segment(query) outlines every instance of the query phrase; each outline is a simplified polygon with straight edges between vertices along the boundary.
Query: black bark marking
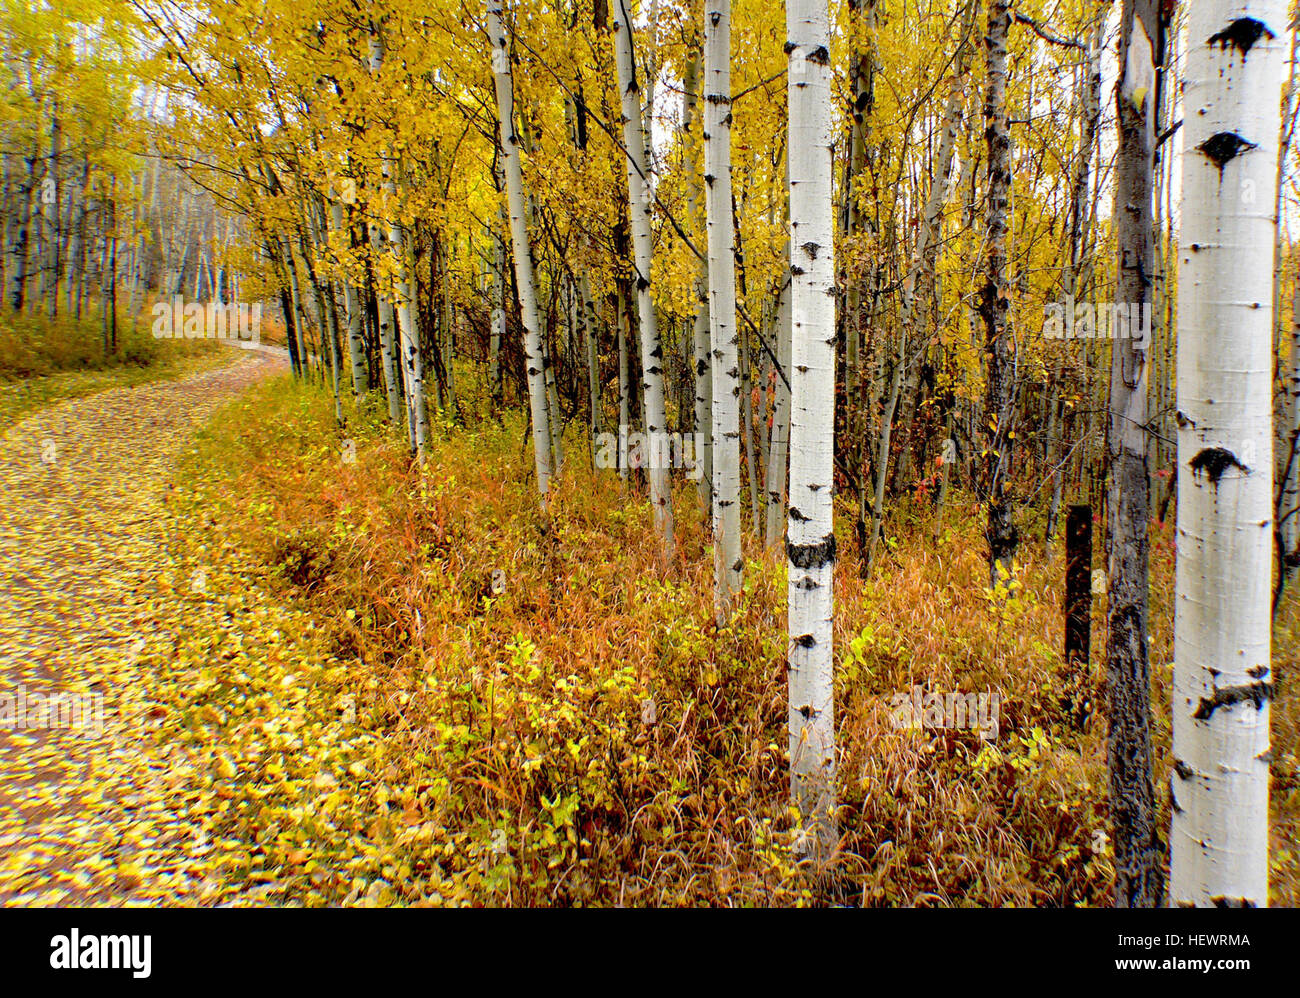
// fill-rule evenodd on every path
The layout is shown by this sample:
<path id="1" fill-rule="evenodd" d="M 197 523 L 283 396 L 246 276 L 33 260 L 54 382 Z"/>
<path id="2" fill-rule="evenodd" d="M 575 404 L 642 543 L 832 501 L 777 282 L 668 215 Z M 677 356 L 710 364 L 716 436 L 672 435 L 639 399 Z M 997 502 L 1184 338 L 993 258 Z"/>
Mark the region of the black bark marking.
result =
<path id="1" fill-rule="evenodd" d="M 817 243 L 813 242 L 806 242 L 802 246 L 803 251 L 808 255 L 810 259 L 816 260 L 819 247 Z"/>
<path id="2" fill-rule="evenodd" d="M 793 643 L 801 647 L 809 648 L 816 645 L 816 639 L 810 634 L 805 634 L 793 639 Z"/>
<path id="3" fill-rule="evenodd" d="M 1211 899 L 1212 904 L 1217 908 L 1254 908 L 1258 905 L 1253 901 L 1244 897 L 1232 898 L 1221 896 L 1216 896 Z"/>
<path id="4" fill-rule="evenodd" d="M 825 46 L 819 46 L 807 55 L 807 61 L 820 65 L 829 65 L 829 52 Z"/>
<path id="5" fill-rule="evenodd" d="M 1213 46 L 1217 44 L 1222 50 L 1231 46 L 1240 52 L 1245 60 L 1250 49 L 1265 35 L 1270 39 L 1276 38 L 1274 33 L 1262 22 L 1253 18 L 1243 17 L 1235 20 L 1226 28 L 1210 37 L 1207 44 Z"/>
<path id="6" fill-rule="evenodd" d="M 834 563 L 836 554 L 836 544 L 835 537 L 832 533 L 827 535 L 818 543 L 802 545 L 795 545 L 787 542 L 787 553 L 790 563 L 800 569 L 816 569 Z"/>
<path id="7" fill-rule="evenodd" d="M 1234 132 L 1219 132 L 1200 144 L 1197 148 L 1213 162 L 1219 170 L 1221 178 L 1226 164 L 1243 151 L 1256 148 L 1255 144 L 1250 142 Z"/>
<path id="8" fill-rule="evenodd" d="M 789 515 L 792 520 L 800 521 L 801 522 L 809 519 L 796 507 L 791 506 L 789 509 Z"/>
<path id="9" fill-rule="evenodd" d="M 1228 468 L 1235 467 L 1248 474 L 1250 470 L 1231 451 L 1221 447 L 1213 447 L 1202 450 L 1193 457 L 1189 464 L 1192 471 L 1197 475 L 1203 471 L 1207 474 L 1213 484 L 1217 485 L 1222 476 Z"/>
<path id="10" fill-rule="evenodd" d="M 1274 685 L 1266 682 L 1258 682 L 1247 685 L 1225 687 L 1215 690 L 1211 698 L 1202 698 L 1192 718 L 1199 720 L 1208 720 L 1219 707 L 1229 706 L 1250 701 L 1258 710 L 1271 699 L 1274 693 Z"/>
<path id="11" fill-rule="evenodd" d="M 1189 779 L 1195 775 L 1195 771 L 1187 764 L 1181 760 L 1175 760 L 1173 768 L 1178 777 L 1183 780 Z"/>
<path id="12" fill-rule="evenodd" d="M 743 568 L 743 559 L 737 559 L 733 566 L 732 565 L 733 571 L 740 572 Z"/>

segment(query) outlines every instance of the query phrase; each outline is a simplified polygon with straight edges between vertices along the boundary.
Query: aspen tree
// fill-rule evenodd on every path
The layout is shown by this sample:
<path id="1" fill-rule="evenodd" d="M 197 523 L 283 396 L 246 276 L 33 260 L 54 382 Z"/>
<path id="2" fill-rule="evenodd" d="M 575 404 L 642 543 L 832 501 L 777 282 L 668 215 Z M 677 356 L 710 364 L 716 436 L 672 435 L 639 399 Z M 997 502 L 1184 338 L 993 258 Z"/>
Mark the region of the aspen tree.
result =
<path id="1" fill-rule="evenodd" d="M 1156 907 L 1163 892 L 1162 853 L 1157 833 L 1150 730 L 1150 676 L 1148 646 L 1148 523 L 1150 516 L 1147 419 L 1149 341 L 1141 332 L 1141 310 L 1151 308 L 1154 267 L 1153 166 L 1166 26 L 1160 0 L 1124 0 L 1121 16 L 1120 73 L 1117 102 L 1119 136 L 1114 207 L 1119 256 L 1116 297 L 1131 319 L 1112 343 L 1110 390 L 1108 529 L 1107 639 L 1108 768 L 1116 877 L 1114 901 L 1117 907 Z"/>
<path id="2" fill-rule="evenodd" d="M 671 498 L 663 365 L 664 357 L 651 288 L 653 242 L 651 227 L 652 202 L 649 196 L 645 151 L 646 139 L 633 48 L 629 0 L 612 0 L 612 22 L 618 85 L 622 100 L 623 140 L 629 194 L 628 199 L 639 318 L 643 389 L 643 412 L 648 443 L 648 477 L 656 527 L 667 555 L 672 554 L 674 543 L 673 512 Z"/>
<path id="3" fill-rule="evenodd" d="M 835 317 L 833 236 L 830 35 L 827 0 L 787 0 L 791 305 L 792 325 L 790 465 L 788 537 L 788 721 L 792 800 L 802 819 L 806 836 L 800 846 L 816 858 L 827 856 L 836 843 L 833 666 L 833 582 L 836 548 L 833 526 L 833 452 L 835 364 Z"/>
<path id="4" fill-rule="evenodd" d="M 742 568 L 740 498 L 740 437 L 739 410 L 740 392 L 731 181 L 730 0 L 704 0 L 704 138 L 708 257 L 708 280 L 712 397 L 712 516 L 714 555 L 714 606 L 719 622 L 725 620 L 742 587 Z"/>
<path id="5" fill-rule="evenodd" d="M 502 6 L 500 0 L 487 0 L 488 30 L 492 51 L 492 63 L 499 117 L 499 137 L 507 197 L 516 279 L 525 333 L 524 352 L 531 412 L 535 467 L 539 492 L 544 501 L 549 487 L 552 448 L 541 334 L 541 324 L 537 305 L 531 249 L 527 233 L 522 176 L 519 151 L 520 141 L 514 126 L 512 71 L 507 40 L 502 22 Z"/>
<path id="6" fill-rule="evenodd" d="M 1190 7 L 1185 71 L 1177 358 L 1178 470 L 1176 592 L 1174 652 L 1172 813 L 1170 903 L 1180 906 L 1267 906 L 1268 900 L 1269 705 L 1272 695 L 1269 596 L 1272 521 L 1271 342 L 1271 250 L 1276 222 L 1268 195 L 1274 174 L 1287 9 L 1281 0 L 1207 1 Z"/>

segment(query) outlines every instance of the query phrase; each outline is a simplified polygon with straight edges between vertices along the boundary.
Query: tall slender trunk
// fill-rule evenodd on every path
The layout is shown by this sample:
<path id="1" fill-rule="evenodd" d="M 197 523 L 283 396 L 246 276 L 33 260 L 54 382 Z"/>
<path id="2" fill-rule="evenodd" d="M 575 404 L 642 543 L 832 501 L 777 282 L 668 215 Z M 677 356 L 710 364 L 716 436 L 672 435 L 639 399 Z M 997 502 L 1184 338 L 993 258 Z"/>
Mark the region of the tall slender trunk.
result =
<path id="1" fill-rule="evenodd" d="M 502 0 L 487 0 L 487 14 L 498 112 L 499 140 L 503 164 L 517 287 L 524 329 L 524 355 L 531 412 L 535 467 L 539 492 L 544 504 L 551 475 L 551 429 L 547 404 L 544 357 L 541 340 L 541 323 L 537 304 L 531 248 L 528 240 L 519 149 L 520 141 L 514 126 L 513 84 L 508 42 L 502 22 Z"/>
<path id="2" fill-rule="evenodd" d="M 57 316 L 58 309 L 59 282 L 61 274 L 61 208 L 63 191 L 60 181 L 60 162 L 62 154 L 62 128 L 57 99 L 53 102 L 50 133 L 51 146 L 47 176 L 50 198 L 43 200 L 47 215 L 50 234 L 49 258 L 46 264 L 48 275 L 46 308 L 50 316 Z"/>
<path id="3" fill-rule="evenodd" d="M 1281 77 L 1287 11 L 1283 0 L 1206 0 L 1189 8 L 1186 61 L 1177 347 L 1178 487 L 1173 712 L 1173 756 L 1170 902 L 1180 906 L 1267 906 L 1268 898 L 1269 705 L 1272 695 L 1269 596 L 1272 508 L 1271 358 L 1271 253 L 1276 222 L 1270 209 L 1253 203 L 1273 183 L 1279 114 L 1276 86 Z"/>
<path id="4" fill-rule="evenodd" d="M 616 317 L 618 344 L 619 424 L 620 445 L 619 450 L 619 475 L 625 482 L 630 474 L 624 442 L 629 432 L 631 415 L 630 394 L 629 347 L 630 302 L 625 281 L 618 279 L 617 283 L 616 300 Z"/>
<path id="5" fill-rule="evenodd" d="M 360 298 L 352 281 L 345 278 L 343 284 L 347 326 L 347 343 L 351 374 L 353 404 L 359 411 L 369 386 L 366 367 Z M 351 243 L 352 226 L 344 227 L 344 206 L 336 201 L 331 206 L 331 218 L 334 231 L 344 235 L 344 242 Z"/>
<path id="6" fill-rule="evenodd" d="M 628 199 L 638 303 L 643 387 L 643 411 L 649 448 L 648 475 L 655 522 L 666 555 L 672 554 L 674 543 L 673 511 L 671 498 L 663 365 L 664 359 L 651 287 L 652 252 L 651 211 L 645 155 L 645 134 L 633 50 L 631 19 L 627 0 L 615 0 L 612 20 L 618 85 L 622 97 L 623 137 L 629 195 Z"/>
<path id="7" fill-rule="evenodd" d="M 1119 137 L 1114 207 L 1118 249 L 1116 298 L 1130 319 L 1112 342 L 1108 439 L 1111 474 L 1108 493 L 1107 672 L 1109 798 L 1116 872 L 1114 900 L 1117 907 L 1157 907 L 1163 896 L 1162 852 L 1157 831 L 1150 730 L 1150 675 L 1148 653 L 1148 524 L 1150 516 L 1147 421 L 1149 325 L 1141 327 L 1142 311 L 1151 309 L 1154 272 L 1153 167 L 1166 29 L 1160 0 L 1124 0 L 1121 17 L 1120 76 L 1117 98 Z"/>
<path id="8" fill-rule="evenodd" d="M 704 0 L 704 98 L 703 131 L 704 143 L 709 319 L 711 365 L 713 494 L 712 511 L 714 566 L 714 608 L 719 622 L 725 621 L 742 589 L 742 560 L 740 494 L 739 333 L 736 324 L 736 280 L 731 178 L 730 0 Z"/>
<path id="9" fill-rule="evenodd" d="M 987 84 L 984 108 L 988 157 L 987 246 L 987 277 L 981 292 L 980 309 L 985 328 L 986 388 L 986 419 L 991 425 L 985 449 L 985 495 L 990 586 L 1011 582 L 1018 537 L 1005 487 L 1011 466 L 1014 428 L 1014 375 L 1010 344 L 1007 257 L 1008 208 L 1011 184 L 1011 149 L 1006 106 L 1007 44 L 1010 22 L 1010 0 L 990 0 L 986 40 L 987 52 Z"/>
<path id="10" fill-rule="evenodd" d="M 830 35 L 827 0 L 787 0 L 787 18 L 792 345 L 792 403 L 788 539 L 788 722 L 792 801 L 800 815 L 806 835 L 800 850 L 824 859 L 837 841 L 833 669 L 833 582 L 836 548 L 833 526 L 833 465 L 835 382 L 835 277 L 833 243 Z"/>
<path id="11" fill-rule="evenodd" d="M 778 369 L 776 373 L 773 419 L 766 480 L 767 502 L 765 533 L 765 543 L 769 548 L 776 545 L 783 539 L 786 511 L 786 496 L 790 425 L 790 389 L 786 380 L 790 376 L 791 334 L 791 315 L 789 285 L 783 283 L 778 296 L 776 317 L 774 327 L 777 339 Z M 788 247 L 785 256 L 789 256 Z"/>
<path id="12" fill-rule="evenodd" d="M 702 263 L 695 285 L 697 304 L 692 331 L 693 407 L 697 445 L 696 459 L 700 474 L 698 489 L 702 504 L 711 516 L 713 488 L 713 459 L 711 319 L 709 285 L 709 265 L 707 260 Z M 700 166 L 700 141 L 703 137 L 703 120 L 698 99 L 701 73 L 701 57 L 695 39 L 685 70 L 683 84 L 683 112 L 686 129 L 684 140 L 690 165 L 688 175 L 688 216 L 694 223 L 698 216 L 698 195 L 694 177 Z"/>

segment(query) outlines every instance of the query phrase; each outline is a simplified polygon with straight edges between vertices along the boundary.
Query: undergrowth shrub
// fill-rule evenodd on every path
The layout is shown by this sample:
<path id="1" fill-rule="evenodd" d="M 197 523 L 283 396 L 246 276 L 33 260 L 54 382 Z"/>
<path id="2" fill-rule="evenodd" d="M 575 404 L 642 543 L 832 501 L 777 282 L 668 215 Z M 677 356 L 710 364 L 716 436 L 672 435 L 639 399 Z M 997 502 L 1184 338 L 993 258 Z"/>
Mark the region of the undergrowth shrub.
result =
<path id="1" fill-rule="evenodd" d="M 165 357 L 191 356 L 217 349 L 220 345 L 210 340 L 161 340 L 153 337 L 149 321 L 143 317 L 134 323 L 119 313 L 116 351 L 106 350 L 98 313 L 88 310 L 80 321 L 68 315 L 51 318 L 41 315 L 15 315 L 7 313 L 0 317 L 0 381 L 43 376 L 65 371 L 98 370 L 122 366 L 146 367 Z"/>
<path id="2" fill-rule="evenodd" d="M 213 423 L 187 472 L 200 500 L 232 541 L 260 554 L 269 587 L 281 597 L 299 599 L 332 635 L 355 718 L 340 719 L 334 698 L 320 708 L 331 745 L 361 732 L 379 746 L 375 772 L 333 767 L 354 789 L 330 827 L 357 837 L 306 831 L 316 864 L 308 874 L 279 856 L 290 897 L 309 903 L 641 904 L 1108 905 L 1114 877 L 1108 849 L 1102 653 L 1087 668 L 1067 668 L 1060 654 L 1063 557 L 1048 558 L 1027 538 L 1016 585 L 1001 598 L 988 594 L 978 505 L 956 494 L 937 545 L 924 521 L 897 524 L 876 569 L 864 580 L 846 532 L 836 582 L 837 725 L 841 847 L 828 870 L 801 870 L 793 860 L 787 772 L 784 556 L 750 543 L 741 608 L 724 628 L 713 622 L 708 528 L 692 482 L 677 487 L 678 555 L 665 566 L 644 494 L 584 465 L 582 441 L 570 441 L 570 459 L 540 510 L 517 415 L 466 430 L 439 418 L 428 465 L 420 470 L 372 409 L 340 431 L 320 391 L 280 381 Z M 1001 697 L 997 738 L 985 742 L 975 732 L 897 726 L 889 704 L 916 686 L 927 692 L 990 692 Z M 1168 770 L 1172 537 L 1168 529 L 1154 537 L 1152 615 L 1153 729 L 1160 773 Z M 1284 897 L 1295 897 L 1296 743 L 1295 695 L 1283 692 L 1274 710 L 1280 794 L 1275 799 L 1275 871 Z M 253 787 L 241 820 L 272 821 Z M 1294 626 L 1279 649 L 1278 672 L 1295 662 Z M 1104 634 L 1103 600 L 1097 600 L 1094 634 Z M 341 459 L 345 439 L 355 443 L 356 462 Z"/>

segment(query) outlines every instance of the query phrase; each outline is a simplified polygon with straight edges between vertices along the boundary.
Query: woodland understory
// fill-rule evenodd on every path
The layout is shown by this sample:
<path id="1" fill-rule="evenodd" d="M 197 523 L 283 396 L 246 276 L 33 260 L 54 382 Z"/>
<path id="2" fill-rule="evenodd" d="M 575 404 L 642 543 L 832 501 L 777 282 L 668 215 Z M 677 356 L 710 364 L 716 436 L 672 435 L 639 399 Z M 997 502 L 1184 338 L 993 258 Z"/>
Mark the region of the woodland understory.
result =
<path id="1" fill-rule="evenodd" d="M 0 898 L 18 903 L 400 905 L 1296 906 L 1300 897 L 1300 421 L 1300 303 L 1297 12 L 1281 0 L 785 0 L 574 0 L 546 5 L 500 0 L 12 0 L 0 8 L 0 428 L 4 507 L 0 687 L 109 691 L 103 756 L 64 732 L 0 733 Z M 924 706 L 969 696 L 994 712 L 958 720 Z"/>

